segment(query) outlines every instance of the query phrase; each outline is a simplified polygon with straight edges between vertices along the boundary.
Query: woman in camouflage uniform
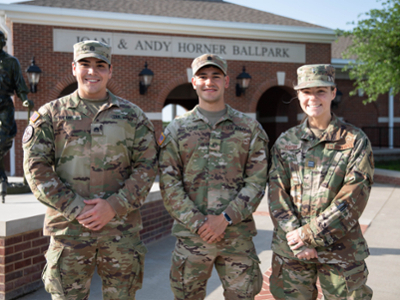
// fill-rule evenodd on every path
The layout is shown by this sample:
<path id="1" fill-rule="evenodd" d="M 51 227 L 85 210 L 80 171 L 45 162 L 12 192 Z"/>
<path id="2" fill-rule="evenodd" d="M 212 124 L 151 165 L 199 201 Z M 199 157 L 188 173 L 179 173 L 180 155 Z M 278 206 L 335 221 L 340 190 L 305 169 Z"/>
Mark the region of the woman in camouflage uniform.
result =
<path id="1" fill-rule="evenodd" d="M 271 292 L 278 299 L 316 299 L 318 295 L 316 285 L 318 277 L 326 299 L 358 299 L 367 300 L 372 298 L 372 291 L 366 284 L 368 272 L 364 259 L 370 254 L 358 221 L 367 203 L 373 178 L 373 157 L 370 143 L 367 137 L 360 129 L 342 121 L 331 113 L 331 103 L 337 94 L 334 81 L 335 71 L 331 65 L 307 65 L 298 68 L 298 83 L 295 87 L 301 107 L 307 117 L 301 124 L 286 131 L 277 140 L 271 151 L 271 167 L 269 175 L 269 207 L 274 226 L 272 249 L 274 253 L 272 259 Z"/>

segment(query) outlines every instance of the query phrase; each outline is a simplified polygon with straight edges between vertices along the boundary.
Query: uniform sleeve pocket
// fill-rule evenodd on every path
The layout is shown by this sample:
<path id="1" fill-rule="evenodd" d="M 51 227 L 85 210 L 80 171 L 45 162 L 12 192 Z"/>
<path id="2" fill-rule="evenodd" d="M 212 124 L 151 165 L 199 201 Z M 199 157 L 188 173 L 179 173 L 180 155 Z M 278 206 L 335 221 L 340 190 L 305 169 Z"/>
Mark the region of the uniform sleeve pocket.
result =
<path id="1" fill-rule="evenodd" d="M 178 299 L 185 299 L 184 284 L 184 275 L 185 269 L 186 257 L 182 255 L 175 251 L 173 251 L 172 256 L 172 265 L 170 273 L 170 281 L 173 292 Z"/>
<path id="2" fill-rule="evenodd" d="M 146 246 L 145 245 L 142 241 L 140 241 L 134 245 L 134 250 L 141 254 L 141 255 L 145 255 L 148 251 Z"/>
<path id="3" fill-rule="evenodd" d="M 253 297 L 254 297 L 261 291 L 263 283 L 263 275 L 260 269 L 260 267 L 259 265 L 261 262 L 258 257 L 255 253 L 249 253 L 249 256 L 253 262 L 252 269 L 253 278 L 252 282 L 253 292 Z"/>
<path id="4" fill-rule="evenodd" d="M 53 295 L 58 295 L 63 296 L 64 294 L 60 272 L 60 260 L 64 247 L 57 245 L 50 244 L 50 247 L 45 256 L 46 260 L 46 264 L 44 269 L 42 273 L 42 280 L 44 284 L 45 290 L 49 293 Z"/>
<path id="5" fill-rule="evenodd" d="M 350 270 L 346 270 L 344 271 L 344 275 L 346 283 L 346 286 L 349 294 L 352 292 L 357 290 L 364 285 L 365 285 L 369 273 L 366 265 L 364 261 L 360 261 L 362 262 L 357 262 L 355 267 Z"/>
<path id="6" fill-rule="evenodd" d="M 148 251 L 146 247 L 142 241 L 139 241 L 133 245 L 133 249 L 135 252 L 136 263 L 133 264 L 132 274 L 131 278 L 131 282 L 130 293 L 135 294 L 137 290 L 141 289 L 142 287 L 143 280 L 144 274 L 144 267 L 145 255 Z"/>
<path id="7" fill-rule="evenodd" d="M 283 282 L 283 276 L 282 271 L 283 265 L 284 263 L 282 259 L 274 253 L 273 252 L 272 263 L 272 272 L 270 278 L 270 290 L 273 296 L 280 299 L 284 299 L 285 298 Z"/>

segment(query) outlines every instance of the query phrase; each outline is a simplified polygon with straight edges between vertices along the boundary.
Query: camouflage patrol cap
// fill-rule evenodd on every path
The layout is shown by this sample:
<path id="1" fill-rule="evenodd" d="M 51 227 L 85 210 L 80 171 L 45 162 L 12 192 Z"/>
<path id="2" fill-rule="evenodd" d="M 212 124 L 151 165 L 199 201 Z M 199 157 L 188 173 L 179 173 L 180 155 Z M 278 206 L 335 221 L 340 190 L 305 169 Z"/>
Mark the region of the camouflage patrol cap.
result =
<path id="1" fill-rule="evenodd" d="M 333 66 L 328 64 L 317 64 L 313 65 L 306 65 L 302 66 L 297 69 L 298 82 L 294 89 L 296 90 L 313 87 L 324 86 L 336 86 L 335 82 L 335 70 Z"/>
<path id="2" fill-rule="evenodd" d="M 94 57 L 104 61 L 108 63 L 109 64 L 111 64 L 111 47 L 108 45 L 104 43 L 98 41 L 92 40 L 89 40 L 85 41 L 74 44 L 74 61 L 78 61 L 85 58 Z"/>
<path id="3" fill-rule="evenodd" d="M 213 54 L 204 54 L 194 59 L 191 65 L 193 74 L 194 75 L 196 74 L 198 70 L 206 66 L 214 66 L 220 69 L 225 74 L 223 75 L 227 75 L 227 63 L 224 59 L 217 55 Z"/>

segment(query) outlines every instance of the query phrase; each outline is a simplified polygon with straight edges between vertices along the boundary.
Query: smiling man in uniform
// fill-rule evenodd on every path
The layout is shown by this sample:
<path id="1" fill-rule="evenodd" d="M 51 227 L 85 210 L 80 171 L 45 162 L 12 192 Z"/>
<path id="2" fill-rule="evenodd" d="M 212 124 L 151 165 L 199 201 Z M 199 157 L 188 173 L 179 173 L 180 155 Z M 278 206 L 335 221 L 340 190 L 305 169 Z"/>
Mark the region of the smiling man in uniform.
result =
<path id="1" fill-rule="evenodd" d="M 51 235 L 51 241 L 46 257 L 47 263 L 43 275 L 46 290 L 51 294 L 53 299 L 88 299 L 91 280 L 96 266 L 102 281 L 103 299 L 135 299 L 135 293 L 142 285 L 144 256 L 147 250 L 140 240 L 139 231 L 143 228 L 139 209 L 146 197 L 156 176 L 157 162 L 157 148 L 152 125 L 140 108 L 128 101 L 114 95 L 105 88 L 112 75 L 111 56 L 111 49 L 108 45 L 95 41 L 85 41 L 74 45 L 74 61 L 72 65 L 73 73 L 77 80 L 78 88 L 74 93 L 46 104 L 33 114 L 23 137 L 25 175 L 36 198 L 48 207 L 45 218 L 44 235 Z"/>
<path id="2" fill-rule="evenodd" d="M 170 282 L 176 300 L 197 300 L 205 298 L 207 282 L 214 265 L 220 277 L 224 290 L 225 299 L 233 300 L 237 299 L 248 300 L 253 299 L 260 291 L 262 284 L 262 276 L 259 266 L 259 260 L 252 239 L 256 234 L 255 222 L 252 216 L 264 195 L 267 177 L 268 137 L 258 122 L 225 104 L 224 95 L 229 85 L 226 61 L 215 54 L 205 54 L 193 60 L 192 67 L 193 75 L 192 84 L 199 98 L 199 105 L 182 116 L 173 120 L 159 139 L 160 148 L 160 187 L 166 209 L 175 220 L 171 233 L 178 238 L 172 257 L 172 264 Z"/>

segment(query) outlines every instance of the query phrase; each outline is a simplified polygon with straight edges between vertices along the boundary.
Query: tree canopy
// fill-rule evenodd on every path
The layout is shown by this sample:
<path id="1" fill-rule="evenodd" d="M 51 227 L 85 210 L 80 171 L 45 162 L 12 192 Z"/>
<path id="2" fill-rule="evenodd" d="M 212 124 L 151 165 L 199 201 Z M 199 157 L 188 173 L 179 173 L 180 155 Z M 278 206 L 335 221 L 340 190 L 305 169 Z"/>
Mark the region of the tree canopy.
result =
<path id="1" fill-rule="evenodd" d="M 344 69 L 349 71 L 350 78 L 355 80 L 355 90 L 351 92 L 352 96 L 356 93 L 357 89 L 363 89 L 368 97 L 364 102 L 369 102 L 376 101 L 379 95 L 389 92 L 392 87 L 392 94 L 396 94 L 400 92 L 400 0 L 386 0 L 382 2 L 382 9 L 373 9 L 366 13 L 367 19 L 359 20 L 353 29 L 349 31 L 338 31 L 339 35 L 350 36 L 354 43 L 343 53 L 343 58 L 348 58 L 355 57 L 355 61 L 348 64 Z"/>

